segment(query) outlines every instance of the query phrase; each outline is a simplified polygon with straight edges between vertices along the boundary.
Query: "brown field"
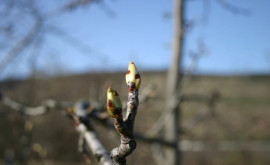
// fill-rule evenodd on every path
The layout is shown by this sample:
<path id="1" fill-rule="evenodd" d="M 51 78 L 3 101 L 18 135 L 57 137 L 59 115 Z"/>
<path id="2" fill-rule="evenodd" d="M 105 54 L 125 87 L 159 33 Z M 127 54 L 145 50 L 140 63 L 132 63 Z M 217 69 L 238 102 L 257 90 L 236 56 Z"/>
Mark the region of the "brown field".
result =
<path id="1" fill-rule="evenodd" d="M 185 98 L 181 104 L 181 135 L 182 140 L 206 141 L 215 144 L 220 141 L 237 141 L 244 142 L 257 141 L 270 142 L 270 76 L 236 76 L 232 77 L 204 76 L 196 76 L 190 81 L 183 83 L 184 94 Z M 20 144 L 24 137 L 23 128 L 24 122 L 27 120 L 33 121 L 34 125 L 31 137 L 31 143 L 39 143 L 43 148 L 47 150 L 47 154 L 44 159 L 34 153 L 29 157 L 28 164 L 53 164 L 57 165 L 68 164 L 72 165 L 79 164 L 84 164 L 83 156 L 77 151 L 77 140 L 78 136 L 74 129 L 73 121 L 63 115 L 65 110 L 53 110 L 46 114 L 41 116 L 35 117 L 24 116 L 17 112 L 12 111 L 5 106 L 0 104 L 0 159 L 4 159 L 5 152 L 9 149 L 14 152 L 16 162 L 23 162 L 22 157 L 23 149 L 28 148 Z M 124 79 L 124 73 L 94 73 L 92 74 L 78 75 L 45 79 L 31 79 L 24 81 L 6 81 L 0 83 L 0 90 L 7 96 L 23 104 L 30 106 L 37 106 L 44 100 L 49 98 L 61 101 L 68 101 L 73 102 L 83 99 L 99 102 L 105 104 L 107 87 L 111 85 L 120 93 L 122 100 L 126 100 L 127 92 L 126 85 Z M 183 152 L 183 164 L 194 165 L 202 165 L 207 164 L 222 165 L 235 164 L 239 165 L 260 164 L 270 164 L 270 145 L 268 150 L 250 150 L 220 151 L 210 145 L 205 151 L 195 151 Z M 155 88 L 156 92 L 155 96 L 140 104 L 136 120 L 135 127 L 136 132 L 143 134 L 153 125 L 163 110 L 166 78 L 165 72 L 145 72 L 141 74 L 142 80 L 141 91 L 149 84 L 153 84 Z M 132 155 L 128 157 L 128 164 L 133 165 L 156 164 L 151 154 L 151 145 L 139 142 L 137 148 Z M 119 144 L 119 138 L 114 130 L 108 129 L 95 123 L 97 132 L 107 148 L 110 150 Z M 190 122 L 195 118 L 198 118 L 195 123 Z"/>

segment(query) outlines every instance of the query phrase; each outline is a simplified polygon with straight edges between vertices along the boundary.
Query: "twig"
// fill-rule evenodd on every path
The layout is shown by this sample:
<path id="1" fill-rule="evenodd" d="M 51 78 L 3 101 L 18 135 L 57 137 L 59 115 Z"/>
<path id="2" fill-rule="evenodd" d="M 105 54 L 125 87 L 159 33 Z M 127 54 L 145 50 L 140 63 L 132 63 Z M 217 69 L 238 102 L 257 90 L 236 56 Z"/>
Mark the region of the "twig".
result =
<path id="1" fill-rule="evenodd" d="M 236 6 L 235 6 L 232 4 L 231 4 L 225 0 L 216 0 L 224 9 L 229 11 L 233 13 L 234 14 L 238 14 L 246 16 L 249 16 L 251 13 L 252 12 L 248 9 L 243 8 Z"/>
<path id="2" fill-rule="evenodd" d="M 26 47 L 30 45 L 33 40 L 38 32 L 39 32 L 42 26 L 42 23 L 40 19 L 38 19 L 34 25 L 30 31 L 29 29 L 29 31 L 24 38 L 14 45 L 14 47 L 8 52 L 7 56 L 0 64 L 0 72 L 4 72 L 3 71 L 17 55 L 23 51 Z"/>
<path id="3" fill-rule="evenodd" d="M 122 118 L 113 118 L 114 120 L 114 125 L 118 132 L 121 136 L 121 143 L 119 147 L 113 149 L 111 153 L 111 156 L 113 160 L 116 165 L 122 165 L 126 164 L 126 157 L 130 154 L 131 154 L 134 149 L 135 151 L 136 146 L 136 142 L 134 138 L 133 131 L 135 117 L 137 112 L 137 108 L 139 103 L 138 96 L 138 90 L 134 90 L 136 91 L 129 92 L 128 97 L 127 109 L 127 113 L 124 119 Z"/>
<path id="4" fill-rule="evenodd" d="M 65 102 L 58 102 L 54 100 L 48 100 L 44 101 L 42 105 L 35 107 L 28 107 L 21 104 L 13 100 L 6 96 L 4 96 L 0 91 L 0 101 L 5 105 L 16 111 L 18 111 L 24 114 L 31 116 L 36 116 L 45 114 L 49 109 L 59 108 L 64 109 L 68 107 L 70 107 L 71 103 Z"/>
<path id="5" fill-rule="evenodd" d="M 122 103 L 119 97 L 117 92 L 111 88 L 108 89 L 107 96 L 107 109 L 109 113 L 112 117 L 114 122 L 114 125 L 117 131 L 120 135 L 121 137 L 120 138 L 121 142 L 119 147 L 115 148 L 111 151 L 111 157 L 115 165 L 126 165 L 126 157 L 132 153 L 136 148 L 136 142 L 134 138 L 134 134 L 133 134 L 135 118 L 137 113 L 137 109 L 139 104 L 138 94 L 138 90 L 140 86 L 141 80 L 140 75 L 137 70 L 135 64 L 132 62 L 130 62 L 126 76 L 126 81 L 128 88 L 129 92 L 128 95 L 127 110 L 126 115 L 123 119 L 122 114 L 122 107 L 123 109 Z"/>
<path id="6" fill-rule="evenodd" d="M 69 44 L 69 45 L 73 47 L 77 50 L 83 53 L 83 55 L 87 55 L 98 60 L 103 63 L 107 63 L 106 57 L 109 56 L 101 52 L 94 49 L 88 45 L 84 43 L 78 39 L 74 37 L 60 28 L 59 28 L 55 26 L 48 26 L 46 30 L 52 33 L 64 42 Z M 97 55 L 98 53 L 98 57 Z"/>

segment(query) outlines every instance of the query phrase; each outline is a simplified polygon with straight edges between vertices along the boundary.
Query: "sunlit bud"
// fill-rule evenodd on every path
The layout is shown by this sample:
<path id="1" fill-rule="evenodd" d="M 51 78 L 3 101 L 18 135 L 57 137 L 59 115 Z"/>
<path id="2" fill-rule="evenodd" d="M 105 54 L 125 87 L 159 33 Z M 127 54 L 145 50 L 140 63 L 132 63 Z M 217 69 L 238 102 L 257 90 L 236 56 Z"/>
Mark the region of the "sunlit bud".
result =
<path id="1" fill-rule="evenodd" d="M 130 92 L 135 90 L 139 89 L 141 82 L 141 80 L 140 75 L 136 68 L 135 64 L 132 62 L 129 63 L 128 72 L 126 74 L 126 82 L 128 86 Z"/>
<path id="2" fill-rule="evenodd" d="M 119 96 L 117 92 L 110 87 L 109 86 L 107 93 L 107 110 L 112 117 L 114 118 L 118 118 L 122 117 L 122 103 Z"/>

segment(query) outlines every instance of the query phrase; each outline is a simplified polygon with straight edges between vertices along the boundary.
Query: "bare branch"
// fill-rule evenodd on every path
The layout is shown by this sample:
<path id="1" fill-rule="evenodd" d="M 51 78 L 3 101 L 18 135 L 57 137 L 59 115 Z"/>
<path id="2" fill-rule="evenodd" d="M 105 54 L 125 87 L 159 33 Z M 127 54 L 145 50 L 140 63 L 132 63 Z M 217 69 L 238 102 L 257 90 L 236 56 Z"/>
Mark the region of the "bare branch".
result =
<path id="1" fill-rule="evenodd" d="M 21 104 L 13 100 L 6 96 L 4 96 L 0 91 L 1 98 L 0 96 L 0 101 L 5 105 L 16 111 L 22 112 L 24 114 L 32 116 L 36 116 L 45 114 L 49 109 L 53 109 L 58 108 L 64 109 L 68 107 L 70 107 L 71 103 L 65 102 L 57 102 L 53 100 L 48 100 L 44 101 L 42 105 L 35 107 L 28 107 Z"/>
<path id="2" fill-rule="evenodd" d="M 139 104 L 138 95 L 138 90 L 134 90 L 136 91 L 129 92 L 128 96 L 127 111 L 126 115 L 123 121 L 122 117 L 118 119 L 113 117 L 114 121 L 114 125 L 118 132 L 121 136 L 121 143 L 119 147 L 113 149 L 111 153 L 112 158 L 115 164 L 118 165 L 122 165 L 126 164 L 126 157 L 130 154 L 131 154 L 134 149 L 135 151 L 136 146 L 136 142 L 134 138 L 133 132 L 134 128 L 134 122 L 137 111 L 137 108 Z"/>
<path id="3" fill-rule="evenodd" d="M 36 35 L 40 30 L 42 26 L 42 22 L 39 20 L 37 20 L 37 21 L 33 27 L 32 28 L 26 35 L 26 36 L 15 45 L 14 46 L 8 53 L 6 58 L 2 61 L 0 63 L 0 72 L 3 72 L 13 59 L 20 53 L 28 46 L 29 46 L 35 37 Z"/>
<path id="4" fill-rule="evenodd" d="M 58 7 L 55 9 L 45 14 L 44 17 L 47 19 L 54 18 L 68 11 L 71 11 L 76 9 L 82 6 L 87 6 L 91 4 L 91 0 L 70 0 L 70 1 L 59 7 Z"/>
<path id="5" fill-rule="evenodd" d="M 80 123 L 76 128 L 76 129 L 82 137 L 83 136 L 86 141 L 87 145 L 93 154 L 99 164 L 104 165 L 113 165 L 113 163 L 109 156 L 109 155 L 103 144 L 101 142 L 97 136 L 95 132 L 88 129 L 87 128 L 84 124 Z"/>
<path id="6" fill-rule="evenodd" d="M 136 142 L 133 134 L 135 118 L 136 117 L 138 105 L 139 105 L 138 92 L 141 82 L 141 78 L 139 73 L 134 63 L 130 62 L 128 67 L 128 71 L 126 74 L 126 82 L 128 87 L 128 91 L 129 91 L 128 95 L 127 110 L 126 115 L 123 119 L 122 112 L 123 105 L 117 92 L 110 87 L 108 88 L 107 95 L 107 110 L 113 119 L 114 121 L 114 125 L 117 131 L 121 137 L 120 138 L 121 142 L 119 147 L 115 148 L 111 151 L 111 156 L 115 165 L 126 165 L 126 157 L 132 153 L 136 148 Z"/>
<path id="7" fill-rule="evenodd" d="M 238 14 L 246 16 L 248 16 L 252 13 L 251 12 L 249 9 L 245 9 L 237 6 L 233 6 L 235 5 L 229 3 L 225 0 L 216 0 L 223 8 L 233 13 L 234 14 Z"/>
<path id="8" fill-rule="evenodd" d="M 61 29 L 55 26 L 48 26 L 46 30 L 53 33 L 54 34 L 60 38 L 58 39 L 60 39 L 68 44 L 77 50 L 81 52 L 85 55 L 90 56 L 95 59 L 98 60 L 104 64 L 104 63 L 106 64 L 107 62 L 106 57 L 109 56 L 105 54 L 92 48 L 88 45 L 82 42 L 78 39 L 74 37 L 68 33 Z"/>

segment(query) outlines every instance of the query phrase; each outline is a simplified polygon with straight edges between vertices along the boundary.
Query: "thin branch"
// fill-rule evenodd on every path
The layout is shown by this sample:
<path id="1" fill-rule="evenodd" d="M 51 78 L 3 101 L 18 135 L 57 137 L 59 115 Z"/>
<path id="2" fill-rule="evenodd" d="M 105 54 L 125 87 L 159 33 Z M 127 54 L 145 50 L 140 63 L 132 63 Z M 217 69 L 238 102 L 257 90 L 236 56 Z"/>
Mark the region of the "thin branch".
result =
<path id="1" fill-rule="evenodd" d="M 180 97 L 177 91 L 179 90 L 176 90 L 173 95 L 164 109 L 166 109 L 167 110 L 163 112 L 159 118 L 151 128 L 146 133 L 148 136 L 153 137 L 157 135 L 158 133 L 162 128 L 166 122 L 166 121 L 170 120 L 170 118 L 168 114 L 172 114 L 175 108 L 175 106 L 179 105 L 181 101 L 182 94 L 180 94 Z"/>
<path id="2" fill-rule="evenodd" d="M 92 3 L 91 0 L 71 0 L 65 4 L 64 5 L 57 8 L 56 9 L 49 12 L 45 14 L 45 18 L 47 19 L 54 18 L 68 11 L 71 11 L 76 9 L 82 6 L 87 6 L 91 4 Z"/>
<path id="3" fill-rule="evenodd" d="M 189 99 L 189 97 L 186 97 L 186 93 L 187 87 L 190 83 L 191 82 L 194 75 L 193 73 L 195 72 L 197 68 L 198 62 L 200 58 L 209 54 L 209 52 L 203 41 L 204 40 L 198 40 L 197 43 L 197 50 L 191 54 L 191 59 L 192 61 L 188 69 L 181 79 L 176 89 L 175 90 L 174 96 L 172 98 L 174 99 L 169 99 L 169 103 L 163 109 L 169 110 L 168 111 L 163 111 L 159 118 L 147 132 L 147 135 L 152 136 L 153 136 L 157 135 L 159 131 L 163 128 L 164 123 L 165 123 L 171 119 L 165 115 L 167 115 L 167 113 L 172 113 L 173 109 L 173 106 L 179 105 L 183 100 Z M 179 91 L 181 87 L 181 92 L 179 92 Z M 186 88 L 182 88 L 184 85 L 185 87 Z"/>
<path id="4" fill-rule="evenodd" d="M 121 137 L 120 138 L 121 142 L 119 147 L 115 148 L 111 151 L 111 157 L 115 165 L 126 165 L 126 157 L 132 153 L 136 148 L 136 142 L 134 138 L 134 126 L 135 118 L 137 113 L 137 109 L 139 105 L 138 91 L 141 83 L 141 78 L 139 72 L 138 72 L 134 63 L 130 62 L 128 67 L 128 71 L 126 74 L 126 81 L 128 88 L 128 94 L 127 111 L 124 119 L 122 115 L 122 110 L 123 106 L 119 96 L 117 92 L 110 87 L 108 88 L 107 95 L 107 110 L 111 116 L 114 122 L 114 126 Z"/>
<path id="5" fill-rule="evenodd" d="M 31 44 L 36 35 L 40 30 L 42 26 L 42 24 L 41 20 L 38 19 L 35 24 L 32 28 L 26 35 L 26 36 L 15 45 L 14 46 L 7 54 L 7 56 L 4 60 L 0 62 L 0 72 L 3 72 L 13 59 L 20 53 L 28 46 Z"/>
<path id="6" fill-rule="evenodd" d="M 238 14 L 246 16 L 248 16 L 252 13 L 251 12 L 249 9 L 245 9 L 234 5 L 232 4 L 231 4 L 225 0 L 216 0 L 224 9 L 229 11 L 234 14 Z"/>
<path id="7" fill-rule="evenodd" d="M 105 63 L 106 64 L 107 62 L 106 57 L 109 56 L 105 54 L 96 50 L 95 50 L 88 45 L 79 40 L 63 30 L 55 26 L 48 26 L 46 30 L 47 30 L 50 32 L 51 32 L 57 36 L 63 41 L 67 43 L 71 46 L 75 48 L 77 50 L 83 53 L 84 55 L 91 56 L 96 59 L 103 63 L 103 64 Z M 96 56 L 97 54 L 99 56 Z M 94 55 L 95 53 L 96 55 Z"/>
<path id="8" fill-rule="evenodd" d="M 42 105 L 35 107 L 28 107 L 21 104 L 13 100 L 6 96 L 4 96 L 0 91 L 1 98 L 0 96 L 0 101 L 5 105 L 16 111 L 22 112 L 24 114 L 31 116 L 36 116 L 45 114 L 49 109 L 53 109 L 58 108 L 64 109 L 68 107 L 70 107 L 71 103 L 65 102 L 58 102 L 54 100 L 48 100 L 44 101 Z"/>
<path id="9" fill-rule="evenodd" d="M 127 111 L 126 115 L 124 119 L 122 117 L 118 118 L 113 118 L 114 122 L 114 125 L 116 129 L 121 136 L 121 143 L 119 147 L 115 148 L 111 151 L 111 156 L 113 160 L 115 165 L 125 165 L 126 163 L 126 157 L 132 153 L 136 148 L 136 142 L 133 134 L 135 117 L 137 113 L 137 108 L 139 104 L 138 94 L 138 90 L 129 91 L 128 96 Z"/>

